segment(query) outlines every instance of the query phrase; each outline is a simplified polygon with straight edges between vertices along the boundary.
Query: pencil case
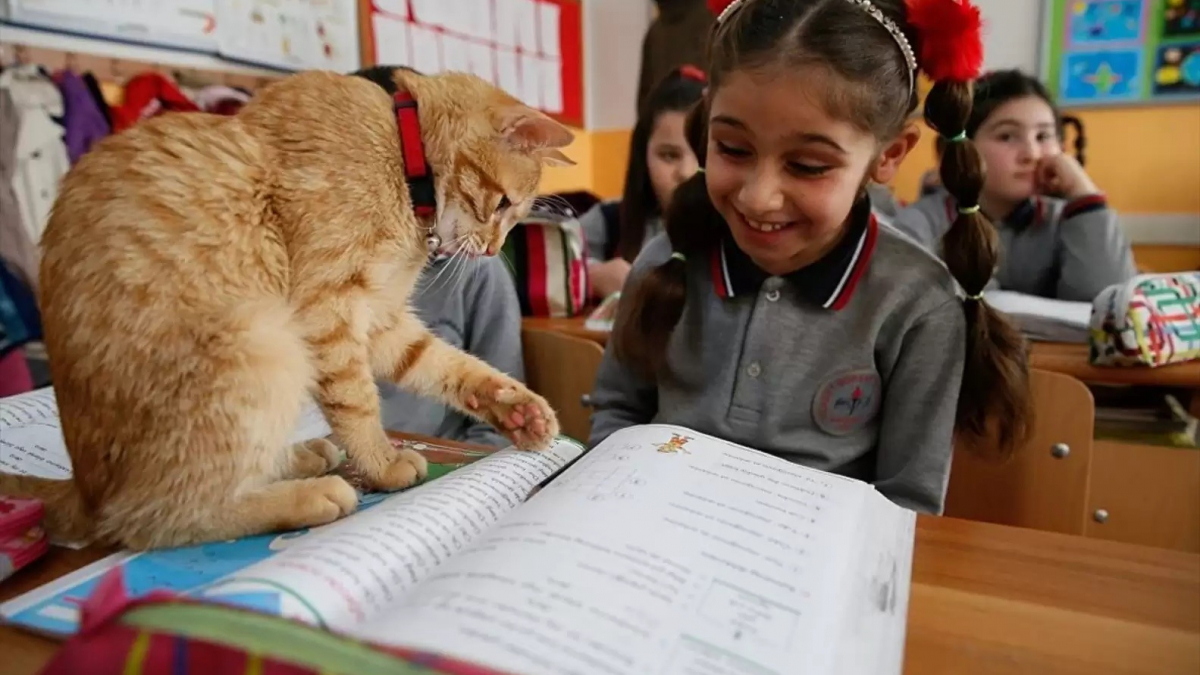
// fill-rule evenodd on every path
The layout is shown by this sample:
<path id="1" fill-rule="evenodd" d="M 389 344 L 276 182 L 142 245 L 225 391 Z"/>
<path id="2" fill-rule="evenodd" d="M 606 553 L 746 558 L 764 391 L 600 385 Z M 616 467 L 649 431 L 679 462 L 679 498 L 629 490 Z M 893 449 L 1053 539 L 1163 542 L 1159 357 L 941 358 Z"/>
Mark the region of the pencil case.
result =
<path id="1" fill-rule="evenodd" d="M 369 644 L 292 620 L 225 605 L 197 601 L 158 591 L 133 599 L 127 595 L 119 568 L 107 573 L 81 607 L 80 630 L 62 646 L 40 675 L 174 675 L 180 673 L 245 673 L 259 675 L 513 675 L 431 653 Z"/>
<path id="2" fill-rule="evenodd" d="M 44 506 L 39 500 L 15 498 L 0 496 L 0 580 L 5 579 L 46 553 L 49 547 L 48 539 L 40 526 L 44 513 Z"/>
<path id="3" fill-rule="evenodd" d="M 1104 366 L 1143 366 L 1154 367 L 1200 359 L 1200 271 L 1187 273 L 1139 275 L 1125 283 L 1108 287 L 1094 299 L 1089 327 L 1090 359 L 1093 364 Z"/>

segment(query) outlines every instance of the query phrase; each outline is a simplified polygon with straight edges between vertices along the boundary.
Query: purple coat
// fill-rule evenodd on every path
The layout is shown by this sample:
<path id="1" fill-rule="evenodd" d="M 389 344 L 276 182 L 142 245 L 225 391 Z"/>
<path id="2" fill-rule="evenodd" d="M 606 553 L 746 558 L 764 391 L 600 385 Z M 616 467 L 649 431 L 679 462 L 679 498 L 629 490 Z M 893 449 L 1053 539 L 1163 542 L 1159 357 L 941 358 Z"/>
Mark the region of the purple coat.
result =
<path id="1" fill-rule="evenodd" d="M 56 80 L 64 101 L 64 117 L 62 122 L 65 131 L 64 139 L 69 159 L 72 165 L 90 149 L 93 144 L 108 135 L 111 131 L 109 124 L 86 83 L 78 74 L 68 70 L 64 70 L 57 74 Z"/>

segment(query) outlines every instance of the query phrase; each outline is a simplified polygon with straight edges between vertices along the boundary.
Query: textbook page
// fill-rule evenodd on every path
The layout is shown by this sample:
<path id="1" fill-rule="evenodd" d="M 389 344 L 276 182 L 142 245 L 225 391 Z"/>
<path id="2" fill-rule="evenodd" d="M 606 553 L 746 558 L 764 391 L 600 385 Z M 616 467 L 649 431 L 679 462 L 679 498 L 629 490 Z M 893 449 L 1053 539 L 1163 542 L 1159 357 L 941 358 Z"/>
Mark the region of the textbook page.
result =
<path id="1" fill-rule="evenodd" d="M 652 425 L 627 429 L 611 436 L 383 613 L 351 631 L 361 638 L 448 654 L 502 670 L 531 675 L 756 675 L 841 672 L 843 639 L 862 645 L 880 639 L 873 673 L 900 673 L 914 515 L 881 498 L 870 485 L 813 470 L 677 427 Z M 909 525 L 907 531 L 873 543 L 869 558 L 861 559 L 863 531 L 876 519 Z M 854 635 L 842 636 L 849 623 L 860 626 Z"/>
<path id="2" fill-rule="evenodd" d="M 65 479 L 71 476 L 71 464 L 63 434 L 53 388 L 45 388 L 0 400 L 0 473 L 35 476 L 53 479 Z M 310 398 L 303 408 L 290 440 L 293 443 L 325 436 L 332 432 L 323 414 Z"/>
<path id="3" fill-rule="evenodd" d="M 9 397 L 0 398 L 0 434 L 12 428 L 34 422 L 49 419 L 58 419 L 58 410 L 54 393 L 50 386 Z"/>
<path id="4" fill-rule="evenodd" d="M 313 529 L 289 543 L 274 556 L 233 573 L 197 593 L 198 597 L 244 605 L 339 631 L 370 620 L 457 551 L 469 545 L 505 515 L 526 500 L 533 490 L 582 453 L 583 447 L 569 440 L 558 440 L 549 450 L 528 452 L 509 449 L 484 457 L 435 481 L 401 493 L 329 525 Z"/>

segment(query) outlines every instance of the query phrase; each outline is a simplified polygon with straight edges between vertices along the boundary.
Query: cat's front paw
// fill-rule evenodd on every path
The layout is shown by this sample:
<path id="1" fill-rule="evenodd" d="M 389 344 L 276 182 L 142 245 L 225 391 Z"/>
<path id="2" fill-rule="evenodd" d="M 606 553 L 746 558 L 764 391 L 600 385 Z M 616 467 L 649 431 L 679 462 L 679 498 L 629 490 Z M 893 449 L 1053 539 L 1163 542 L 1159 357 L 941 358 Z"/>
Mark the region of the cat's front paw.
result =
<path id="1" fill-rule="evenodd" d="M 387 453 L 386 460 L 375 470 L 362 478 L 369 489 L 389 492 L 409 487 L 426 477 L 428 472 L 428 464 L 426 458 L 416 451 L 406 448 L 402 448 Z"/>
<path id="2" fill-rule="evenodd" d="M 560 431 L 555 412 L 544 399 L 516 381 L 487 380 L 465 399 L 466 408 L 486 422 L 492 425 L 512 441 L 517 448 L 524 450 L 536 450 L 548 448 Z"/>

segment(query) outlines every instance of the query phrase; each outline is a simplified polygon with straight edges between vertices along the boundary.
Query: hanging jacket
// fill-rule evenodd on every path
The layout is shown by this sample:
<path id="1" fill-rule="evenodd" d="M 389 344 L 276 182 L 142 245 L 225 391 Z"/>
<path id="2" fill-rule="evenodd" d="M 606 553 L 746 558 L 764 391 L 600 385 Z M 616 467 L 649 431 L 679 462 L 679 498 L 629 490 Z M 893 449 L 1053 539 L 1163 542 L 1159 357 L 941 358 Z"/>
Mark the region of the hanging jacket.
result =
<path id="1" fill-rule="evenodd" d="M 0 89 L 0 259 L 13 267 L 31 287 L 36 287 L 38 268 L 38 254 L 24 221 L 20 203 L 14 190 L 14 178 L 16 170 L 16 153 L 20 122 L 19 113 L 8 90 Z"/>
<path id="2" fill-rule="evenodd" d="M 0 90 L 8 93 L 12 107 L 5 111 L 5 123 L 18 129 L 10 147 L 0 147 L 0 169 L 15 194 L 22 225 L 33 245 L 39 241 L 57 194 L 60 179 L 70 166 L 63 140 L 63 128 L 53 120 L 63 116 L 64 108 L 61 94 L 49 77 L 37 66 L 21 65 L 5 69 L 0 75 Z"/>
<path id="3" fill-rule="evenodd" d="M 65 143 L 69 159 L 72 165 L 90 149 L 93 144 L 111 133 L 111 128 L 103 113 L 99 108 L 86 82 L 77 74 L 67 69 L 57 73 L 55 78 L 63 98 L 64 106 L 63 126 Z"/>
<path id="4" fill-rule="evenodd" d="M 123 103 L 112 110 L 114 121 L 114 131 L 121 131 L 132 126 L 138 122 L 165 112 L 191 112 L 200 111 L 199 107 L 184 94 L 172 80 L 156 72 L 147 72 L 136 76 L 126 83 Z"/>
<path id="5" fill-rule="evenodd" d="M 104 97 L 102 86 L 97 80 L 93 73 L 88 72 L 81 76 L 97 108 L 101 113 L 104 118 L 106 123 L 111 130 L 113 123 L 109 104 Z"/>

